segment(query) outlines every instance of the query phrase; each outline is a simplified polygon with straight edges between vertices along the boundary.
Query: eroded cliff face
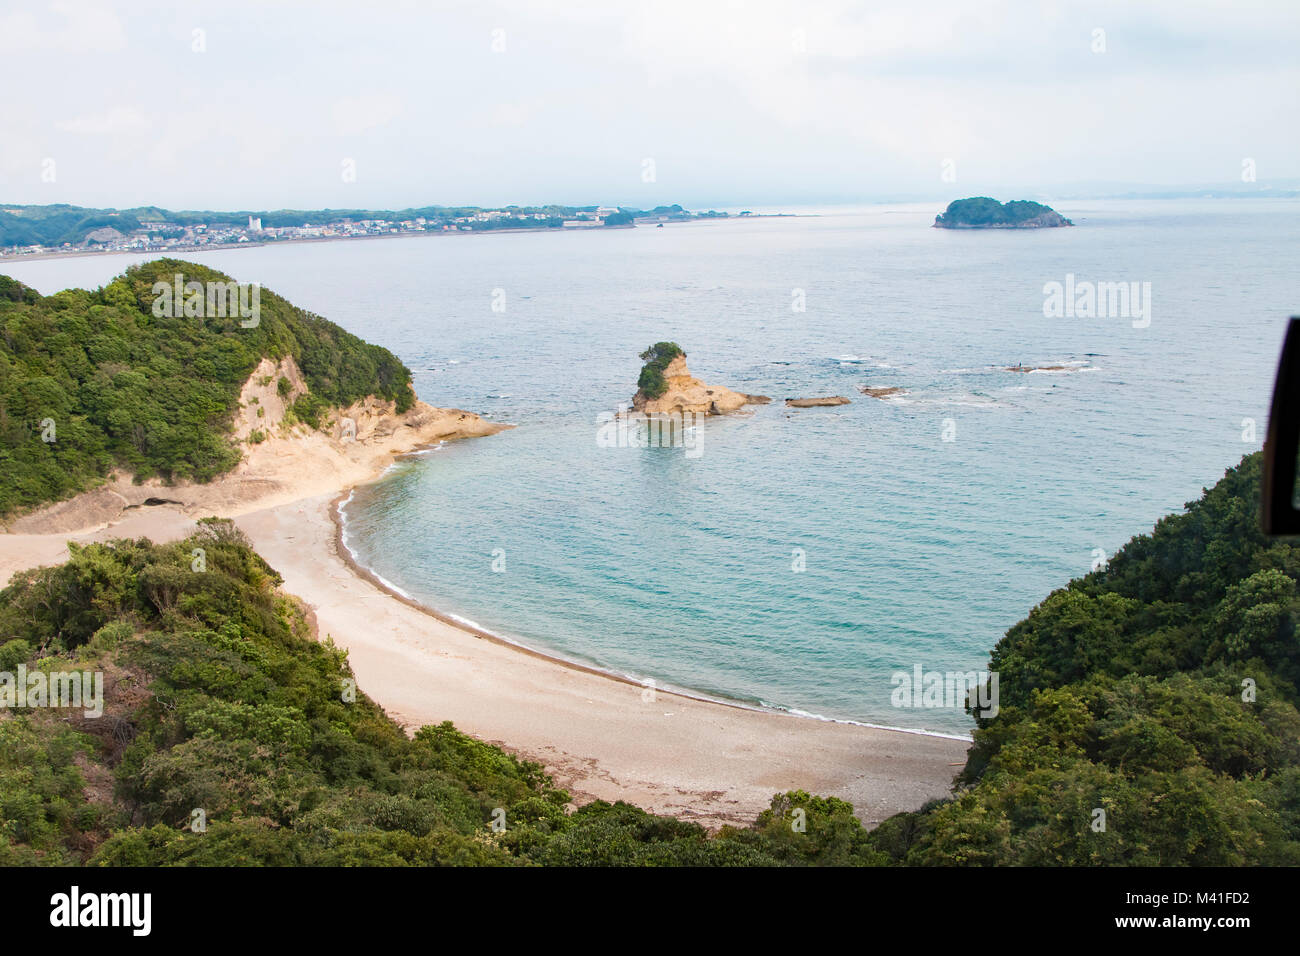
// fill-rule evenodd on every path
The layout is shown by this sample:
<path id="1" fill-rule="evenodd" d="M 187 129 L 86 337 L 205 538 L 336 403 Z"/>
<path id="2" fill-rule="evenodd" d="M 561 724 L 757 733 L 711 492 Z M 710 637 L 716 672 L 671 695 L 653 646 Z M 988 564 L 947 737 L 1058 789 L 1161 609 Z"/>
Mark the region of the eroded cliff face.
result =
<path id="1" fill-rule="evenodd" d="M 658 398 L 650 398 L 640 389 L 633 398 L 633 409 L 648 414 L 697 414 L 713 415 L 733 412 L 748 404 L 764 404 L 770 401 L 768 397 L 740 393 L 721 386 L 709 386 L 691 375 L 683 355 L 679 355 L 671 361 L 664 371 L 666 390 Z"/>
<path id="2" fill-rule="evenodd" d="M 330 438 L 344 454 L 358 452 L 374 443 L 393 439 L 401 451 L 442 440 L 494 434 L 509 426 L 487 421 L 475 414 L 458 409 L 439 409 L 417 400 L 411 408 L 399 415 L 394 401 L 368 396 L 343 409 L 332 408 L 322 416 L 323 427 L 318 431 L 287 414 L 295 400 L 308 392 L 307 384 L 295 360 L 290 356 L 275 362 L 265 357 L 243 387 L 232 425 L 234 439 L 245 446 L 245 464 L 260 451 L 283 451 L 283 446 L 274 444 L 276 439 L 306 439 L 321 436 Z M 278 383 L 281 378 L 288 379 L 289 387 L 285 395 L 280 395 Z M 260 448 L 267 440 L 273 442 L 269 448 Z"/>
<path id="3" fill-rule="evenodd" d="M 243 459 L 234 469 L 205 484 L 183 482 L 171 485 L 155 477 L 137 484 L 131 475 L 118 471 L 95 489 L 12 520 L 1 531 L 36 534 L 73 532 L 111 523 L 132 509 L 166 504 L 194 518 L 212 514 L 229 517 L 272 505 L 337 491 L 372 479 L 399 456 L 445 441 L 490 435 L 510 427 L 462 410 L 437 408 L 418 401 L 405 413 L 397 414 L 394 402 L 369 396 L 344 409 L 331 409 L 324 417 L 321 430 L 296 421 L 288 412 L 293 402 L 308 389 L 292 356 L 276 362 L 264 358 L 241 390 L 239 404 L 231 423 L 231 436 L 243 450 Z M 278 383 L 284 377 L 290 384 L 281 396 Z"/>

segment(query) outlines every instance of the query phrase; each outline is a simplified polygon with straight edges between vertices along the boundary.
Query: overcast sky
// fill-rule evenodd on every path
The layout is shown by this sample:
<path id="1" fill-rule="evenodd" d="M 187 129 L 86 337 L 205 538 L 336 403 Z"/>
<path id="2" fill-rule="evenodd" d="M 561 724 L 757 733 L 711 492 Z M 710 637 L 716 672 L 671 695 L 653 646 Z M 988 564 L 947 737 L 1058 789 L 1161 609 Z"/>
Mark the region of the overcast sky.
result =
<path id="1" fill-rule="evenodd" d="M 1300 175 L 1300 2 L 1014 2 L 794 0 L 528 0 L 116 2 L 89 0 L 24 3 L 20 10 L 0 8 L 0 202 L 227 209 L 542 203 L 775 207 L 784 204 L 1027 192 L 1085 182 L 1240 184 L 1243 161 L 1253 160 L 1260 185 Z"/>

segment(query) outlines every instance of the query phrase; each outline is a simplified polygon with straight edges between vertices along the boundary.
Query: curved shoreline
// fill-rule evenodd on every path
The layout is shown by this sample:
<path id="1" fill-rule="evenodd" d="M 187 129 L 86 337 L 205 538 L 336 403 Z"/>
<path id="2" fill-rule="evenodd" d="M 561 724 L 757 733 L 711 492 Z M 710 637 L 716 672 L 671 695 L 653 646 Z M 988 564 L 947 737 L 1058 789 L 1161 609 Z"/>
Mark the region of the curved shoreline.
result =
<path id="1" fill-rule="evenodd" d="M 444 624 L 540 660 L 642 689 L 652 689 L 657 693 L 713 705 L 777 716 L 972 743 L 973 737 L 923 729 L 892 726 L 795 711 L 785 708 L 729 699 L 657 682 L 650 684 L 612 670 L 570 659 L 553 652 L 539 650 L 419 601 L 359 561 L 345 540 L 346 520 L 342 509 L 353 496 L 358 487 L 378 483 L 388 474 L 386 470 L 368 481 L 355 484 L 340 492 L 330 501 L 328 511 L 334 526 L 333 545 L 335 556 L 356 575 L 403 604 Z M 414 449 L 401 457 L 414 457 L 421 449 Z"/>
<path id="2" fill-rule="evenodd" d="M 848 800 L 866 826 L 950 795 L 953 777 L 965 763 L 969 741 L 905 729 L 878 728 L 694 696 L 546 654 L 435 611 L 396 592 L 346 553 L 337 508 L 356 487 L 379 481 L 399 457 L 442 440 L 488 434 L 486 423 L 469 430 L 458 413 L 445 413 L 440 422 L 357 449 L 346 459 L 320 435 L 278 441 L 274 452 L 261 444 L 257 461 L 224 482 L 174 489 L 186 502 L 130 511 L 69 533 L 50 528 L 0 535 L 0 575 L 67 560 L 67 544 L 140 537 L 162 542 L 185 539 L 205 514 L 230 517 L 282 579 L 281 589 L 308 608 L 320 640 L 333 640 L 346 654 L 361 689 L 408 730 L 450 721 L 463 732 L 542 766 L 576 803 L 620 800 L 713 829 L 724 825 L 749 826 L 777 793 L 797 789 Z"/>

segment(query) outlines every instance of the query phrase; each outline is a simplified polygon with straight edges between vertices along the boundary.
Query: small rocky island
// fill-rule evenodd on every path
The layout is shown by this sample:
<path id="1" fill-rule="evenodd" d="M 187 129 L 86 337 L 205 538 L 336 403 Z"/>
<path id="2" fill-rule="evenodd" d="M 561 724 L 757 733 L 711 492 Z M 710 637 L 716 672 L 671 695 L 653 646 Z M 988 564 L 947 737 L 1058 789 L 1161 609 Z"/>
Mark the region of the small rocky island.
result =
<path id="1" fill-rule="evenodd" d="M 946 212 L 935 217 L 934 227 L 949 229 L 1029 229 L 1074 226 L 1073 222 L 1065 218 L 1048 206 L 1032 201 L 1025 200 L 1011 201 L 1005 204 L 989 197 L 974 197 L 954 201 L 948 205 Z"/>
<path id="2" fill-rule="evenodd" d="M 769 397 L 736 392 L 721 386 L 709 386 L 692 376 L 686 364 L 686 353 L 675 342 L 658 342 L 639 356 L 645 363 L 638 379 L 638 390 L 633 399 L 633 409 L 649 415 L 662 414 L 688 414 L 695 413 L 714 415 L 736 411 L 747 404 L 765 404 L 771 401 Z"/>

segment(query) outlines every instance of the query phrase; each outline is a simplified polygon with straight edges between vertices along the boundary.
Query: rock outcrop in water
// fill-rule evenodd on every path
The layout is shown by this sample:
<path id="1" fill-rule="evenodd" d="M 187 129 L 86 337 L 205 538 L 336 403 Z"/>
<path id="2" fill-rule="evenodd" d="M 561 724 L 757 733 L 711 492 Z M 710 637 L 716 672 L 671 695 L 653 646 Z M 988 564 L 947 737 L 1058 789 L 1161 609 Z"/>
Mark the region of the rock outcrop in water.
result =
<path id="1" fill-rule="evenodd" d="M 1075 371 L 1079 369 L 1075 366 L 1069 365 L 1025 365 L 1020 364 L 1013 366 L 1005 366 L 1004 371 L 1019 373 L 1044 372 L 1054 372 Z"/>
<path id="2" fill-rule="evenodd" d="M 903 394 L 905 391 L 902 387 L 896 386 L 875 386 L 859 385 L 858 390 L 865 395 L 876 398 L 885 399 L 895 395 Z"/>
<path id="3" fill-rule="evenodd" d="M 733 412 L 748 404 L 766 404 L 772 400 L 768 397 L 737 392 L 722 386 L 707 385 L 690 374 L 684 353 L 678 353 L 662 370 L 663 390 L 653 397 L 643 388 L 639 389 L 633 399 L 633 409 L 646 414 L 697 414 L 715 415 Z"/>
<path id="4" fill-rule="evenodd" d="M 786 406 L 800 408 L 831 406 L 850 404 L 850 400 L 846 397 L 840 396 L 830 396 L 828 397 L 800 398 L 788 398 L 784 401 Z"/>

